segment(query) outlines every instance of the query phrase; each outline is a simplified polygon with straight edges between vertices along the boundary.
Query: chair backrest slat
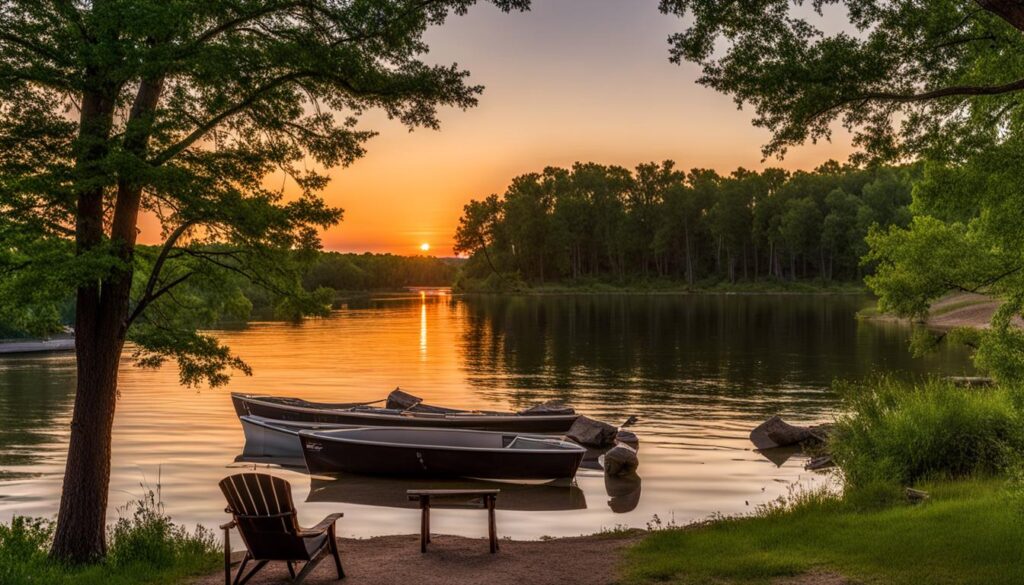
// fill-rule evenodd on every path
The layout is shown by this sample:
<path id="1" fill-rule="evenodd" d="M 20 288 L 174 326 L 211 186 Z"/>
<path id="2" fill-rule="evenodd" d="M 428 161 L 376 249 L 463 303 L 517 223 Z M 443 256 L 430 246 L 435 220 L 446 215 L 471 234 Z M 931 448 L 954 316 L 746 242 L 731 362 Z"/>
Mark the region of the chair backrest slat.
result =
<path id="1" fill-rule="evenodd" d="M 291 495 L 290 483 L 282 479 L 268 474 L 252 473 L 242 473 L 223 478 L 220 485 L 243 539 L 255 559 L 274 560 L 300 560 L 308 553 L 300 536 L 296 510 Z"/>

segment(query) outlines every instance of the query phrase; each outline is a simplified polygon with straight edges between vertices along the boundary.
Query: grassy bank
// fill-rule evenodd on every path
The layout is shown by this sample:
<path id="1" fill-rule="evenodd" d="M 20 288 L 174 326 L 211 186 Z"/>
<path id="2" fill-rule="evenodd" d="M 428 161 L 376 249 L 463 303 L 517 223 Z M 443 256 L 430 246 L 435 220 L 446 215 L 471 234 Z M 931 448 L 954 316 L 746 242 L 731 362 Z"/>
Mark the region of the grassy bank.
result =
<path id="1" fill-rule="evenodd" d="M 222 559 L 221 553 L 210 532 L 200 529 L 190 532 L 170 521 L 151 494 L 122 511 L 125 515 L 109 529 L 109 550 L 106 559 L 98 563 L 79 566 L 69 566 L 53 560 L 48 555 L 54 527 L 48 520 L 16 517 L 8 524 L 0 524 L 0 585 L 117 585 L 150 584 L 167 585 L 184 582 L 190 578 L 216 570 Z"/>
<path id="2" fill-rule="evenodd" d="M 757 517 L 721 520 L 699 528 L 665 531 L 653 534 L 628 552 L 625 583 L 759 583 L 810 573 L 836 573 L 851 579 L 890 584 L 1010 584 L 1024 581 L 1024 517 L 1005 480 L 977 479 L 920 485 L 932 494 L 923 504 L 866 509 L 835 497 L 804 495 L 788 506 L 764 508 Z"/>
<path id="3" fill-rule="evenodd" d="M 1020 480 L 1024 453 L 1024 393 L 1015 387 L 963 388 L 935 378 L 914 384 L 882 377 L 859 384 L 838 384 L 845 404 L 827 443 L 844 479 L 842 492 L 797 493 L 786 501 L 761 508 L 752 517 L 723 519 L 698 527 L 654 533 L 628 553 L 626 583 L 760 583 L 812 573 L 827 573 L 858 581 L 901 584 L 991 584 L 1024 582 L 1024 487 Z M 914 506 L 906 501 L 905 486 L 926 490 L 931 497 Z"/>

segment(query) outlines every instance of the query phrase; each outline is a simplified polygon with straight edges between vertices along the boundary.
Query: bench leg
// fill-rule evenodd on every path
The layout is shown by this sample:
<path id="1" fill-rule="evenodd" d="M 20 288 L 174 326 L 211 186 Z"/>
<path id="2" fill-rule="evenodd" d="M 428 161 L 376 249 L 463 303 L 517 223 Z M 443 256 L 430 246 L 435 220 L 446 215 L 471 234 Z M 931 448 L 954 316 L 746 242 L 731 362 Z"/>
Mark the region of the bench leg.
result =
<path id="1" fill-rule="evenodd" d="M 420 498 L 421 516 L 421 553 L 426 553 L 427 545 L 430 541 L 429 530 L 430 532 L 429 521 L 430 505 L 429 496 L 423 496 Z"/>
<path id="2" fill-rule="evenodd" d="M 488 522 L 490 545 L 490 551 L 493 555 L 499 549 L 496 532 L 496 523 L 495 512 L 496 502 L 494 496 L 487 496 Z"/>

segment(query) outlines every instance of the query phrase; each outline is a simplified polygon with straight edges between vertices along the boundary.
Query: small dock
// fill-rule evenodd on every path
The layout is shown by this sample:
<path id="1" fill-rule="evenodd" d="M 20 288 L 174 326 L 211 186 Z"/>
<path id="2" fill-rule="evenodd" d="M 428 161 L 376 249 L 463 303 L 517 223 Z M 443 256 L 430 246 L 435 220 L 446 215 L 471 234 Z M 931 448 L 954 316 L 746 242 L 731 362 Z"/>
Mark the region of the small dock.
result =
<path id="1" fill-rule="evenodd" d="M 13 340 L 7 341 L 0 341 L 0 355 L 39 353 L 68 352 L 75 350 L 75 339 L 70 337 L 65 338 L 40 339 Z"/>

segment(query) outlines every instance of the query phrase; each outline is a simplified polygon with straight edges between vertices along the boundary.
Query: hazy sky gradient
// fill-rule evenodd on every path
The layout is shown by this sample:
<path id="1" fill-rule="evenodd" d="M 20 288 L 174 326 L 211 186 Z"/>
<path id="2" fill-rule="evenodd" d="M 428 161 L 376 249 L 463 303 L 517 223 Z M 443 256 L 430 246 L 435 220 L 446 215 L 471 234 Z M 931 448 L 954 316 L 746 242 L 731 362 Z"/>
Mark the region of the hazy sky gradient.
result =
<path id="1" fill-rule="evenodd" d="M 426 60 L 441 63 L 455 62 L 472 72 L 472 82 L 487 86 L 477 109 L 443 111 L 441 131 L 419 130 L 412 132 L 378 114 L 367 114 L 362 126 L 381 131 L 368 145 L 368 155 L 348 168 L 336 169 L 325 196 L 329 203 L 345 208 L 345 222 L 324 234 L 325 249 L 344 251 L 368 251 L 416 254 L 421 243 L 429 242 L 435 255 L 451 255 L 452 236 L 463 206 L 470 199 L 503 192 L 513 176 L 584 160 L 632 167 L 641 162 L 671 158 L 683 168 L 708 167 L 727 173 L 739 166 L 762 169 L 760 149 L 768 134 L 750 125 L 751 111 L 739 111 L 730 98 L 695 84 L 700 69 L 692 64 L 669 64 L 667 36 L 683 27 L 683 21 L 658 13 L 656 0 L 535 0 L 531 12 L 504 14 L 486 3 L 475 7 L 466 17 L 452 17 L 446 25 L 427 33 L 432 50 Z M 845 159 L 851 147 L 842 135 L 836 142 L 792 150 L 784 161 L 768 161 L 768 166 L 811 169 L 829 158 Z"/>

